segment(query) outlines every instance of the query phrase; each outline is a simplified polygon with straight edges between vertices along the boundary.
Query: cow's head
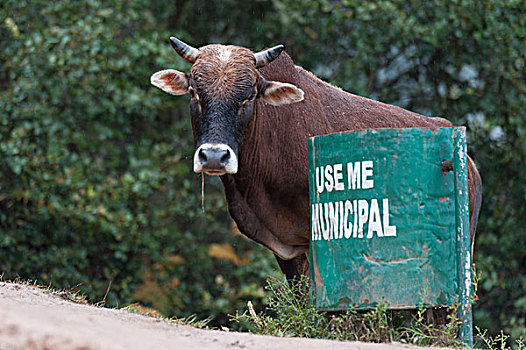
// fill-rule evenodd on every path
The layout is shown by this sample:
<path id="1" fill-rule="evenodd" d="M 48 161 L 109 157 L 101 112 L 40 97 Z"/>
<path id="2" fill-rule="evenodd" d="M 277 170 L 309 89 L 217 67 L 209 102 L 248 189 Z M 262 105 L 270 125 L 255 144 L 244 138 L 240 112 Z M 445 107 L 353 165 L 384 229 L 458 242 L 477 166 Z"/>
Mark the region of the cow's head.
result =
<path id="1" fill-rule="evenodd" d="M 267 65 L 280 55 L 283 49 L 281 45 L 254 54 L 248 49 L 236 46 L 210 45 L 196 49 L 171 36 L 170 40 L 173 47 L 178 54 L 193 65 L 189 74 L 170 69 L 160 71 L 152 75 L 151 83 L 169 94 L 178 95 L 189 93 L 191 97 L 190 111 L 196 149 L 194 156 L 194 169 L 196 173 L 204 172 L 211 175 L 235 174 L 238 170 L 238 150 L 254 112 L 255 100 L 260 98 L 272 105 L 285 105 L 303 100 L 303 91 L 291 84 L 265 80 L 256 69 Z"/>

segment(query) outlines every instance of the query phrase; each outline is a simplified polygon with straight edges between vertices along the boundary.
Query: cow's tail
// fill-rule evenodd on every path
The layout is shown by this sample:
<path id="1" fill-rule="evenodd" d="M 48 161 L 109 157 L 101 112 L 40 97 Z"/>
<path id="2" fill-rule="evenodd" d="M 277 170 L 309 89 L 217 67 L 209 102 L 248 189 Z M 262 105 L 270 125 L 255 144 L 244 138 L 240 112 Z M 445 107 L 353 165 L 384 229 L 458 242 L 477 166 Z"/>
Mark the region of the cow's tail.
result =
<path id="1" fill-rule="evenodd" d="M 468 176 L 469 198 L 469 206 L 470 228 L 471 251 L 473 255 L 473 253 L 475 234 L 479 215 L 482 202 L 482 181 L 479 173 L 472 159 L 468 155 Z"/>

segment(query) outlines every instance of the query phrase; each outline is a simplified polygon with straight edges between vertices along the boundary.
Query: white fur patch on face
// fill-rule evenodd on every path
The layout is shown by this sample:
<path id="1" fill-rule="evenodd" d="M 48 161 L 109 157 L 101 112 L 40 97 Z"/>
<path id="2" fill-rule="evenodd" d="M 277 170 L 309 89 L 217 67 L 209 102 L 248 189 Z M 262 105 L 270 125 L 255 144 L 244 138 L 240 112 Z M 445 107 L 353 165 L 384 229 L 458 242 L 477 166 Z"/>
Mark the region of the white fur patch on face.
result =
<path id="1" fill-rule="evenodd" d="M 218 58 L 220 61 L 224 62 L 228 62 L 229 58 L 230 59 L 232 52 L 230 48 L 226 47 L 222 47 L 219 53 Z"/>
<path id="2" fill-rule="evenodd" d="M 175 95 L 179 95 L 184 94 L 188 92 L 188 82 L 187 78 L 185 74 L 176 70 L 171 69 L 167 69 L 155 73 L 152 75 L 150 80 L 151 84 L 157 87 L 170 94 Z"/>

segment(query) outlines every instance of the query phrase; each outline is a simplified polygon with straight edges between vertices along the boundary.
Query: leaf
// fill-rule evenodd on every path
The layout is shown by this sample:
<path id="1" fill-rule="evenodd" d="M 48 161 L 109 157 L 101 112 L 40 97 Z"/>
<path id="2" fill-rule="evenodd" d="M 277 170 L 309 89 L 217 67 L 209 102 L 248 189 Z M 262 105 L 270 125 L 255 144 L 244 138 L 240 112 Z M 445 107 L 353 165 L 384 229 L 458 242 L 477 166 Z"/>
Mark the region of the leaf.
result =
<path id="1" fill-rule="evenodd" d="M 214 243 L 209 246 L 208 256 L 229 261 L 233 263 L 237 266 L 241 266 L 243 263 L 236 253 L 235 253 L 234 249 L 230 244 L 226 243 L 218 244 Z"/>
<path id="2" fill-rule="evenodd" d="M 173 266 L 175 266 L 183 264 L 187 261 L 181 255 L 173 254 L 171 255 L 166 256 L 166 261 L 167 259 L 166 265 Z"/>

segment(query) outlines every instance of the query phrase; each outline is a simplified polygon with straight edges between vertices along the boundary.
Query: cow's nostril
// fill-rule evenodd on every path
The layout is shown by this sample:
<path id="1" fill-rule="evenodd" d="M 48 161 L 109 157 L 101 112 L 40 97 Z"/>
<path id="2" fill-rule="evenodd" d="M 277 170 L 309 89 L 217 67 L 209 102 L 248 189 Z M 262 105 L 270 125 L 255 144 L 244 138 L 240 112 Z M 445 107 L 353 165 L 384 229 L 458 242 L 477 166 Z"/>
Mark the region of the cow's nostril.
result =
<path id="1" fill-rule="evenodd" d="M 238 165 L 232 162 L 237 159 L 235 154 L 228 146 L 218 145 L 220 146 L 204 144 L 206 145 L 200 147 L 195 156 L 194 160 L 195 162 L 194 167 L 195 169 L 207 172 L 211 172 L 215 171 L 217 173 L 227 171 L 224 169 L 232 169 L 232 164 Z"/>
<path id="2" fill-rule="evenodd" d="M 225 150 L 224 154 L 221 156 L 220 160 L 220 164 L 224 166 L 225 165 L 227 164 L 230 158 L 230 154 L 229 150 Z"/>
<path id="3" fill-rule="evenodd" d="M 206 164 L 208 159 L 207 155 L 206 154 L 203 149 L 201 149 L 198 154 L 198 157 L 201 164 Z"/>

